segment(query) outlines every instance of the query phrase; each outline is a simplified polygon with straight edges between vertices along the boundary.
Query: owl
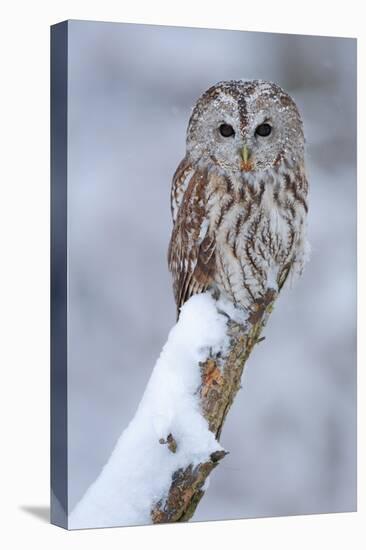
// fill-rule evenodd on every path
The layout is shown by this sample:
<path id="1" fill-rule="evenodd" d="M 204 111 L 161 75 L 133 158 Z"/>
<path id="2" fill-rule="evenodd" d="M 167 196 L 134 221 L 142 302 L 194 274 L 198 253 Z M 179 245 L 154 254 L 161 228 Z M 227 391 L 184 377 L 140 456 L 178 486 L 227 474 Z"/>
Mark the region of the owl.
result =
<path id="1" fill-rule="evenodd" d="M 304 166 L 304 137 L 302 120 L 296 105 L 290 96 L 275 83 L 259 80 L 250 81 L 233 80 L 220 82 L 208 89 L 198 100 L 191 114 L 187 130 L 185 156 L 178 166 L 173 177 L 171 192 L 171 207 L 173 226 L 168 253 L 168 263 L 173 279 L 174 294 L 178 312 L 183 304 L 194 294 L 211 291 L 213 295 L 230 301 L 235 307 L 249 311 L 262 302 L 269 288 L 278 291 L 289 276 L 296 277 L 302 273 L 308 250 L 306 234 L 308 184 Z"/>

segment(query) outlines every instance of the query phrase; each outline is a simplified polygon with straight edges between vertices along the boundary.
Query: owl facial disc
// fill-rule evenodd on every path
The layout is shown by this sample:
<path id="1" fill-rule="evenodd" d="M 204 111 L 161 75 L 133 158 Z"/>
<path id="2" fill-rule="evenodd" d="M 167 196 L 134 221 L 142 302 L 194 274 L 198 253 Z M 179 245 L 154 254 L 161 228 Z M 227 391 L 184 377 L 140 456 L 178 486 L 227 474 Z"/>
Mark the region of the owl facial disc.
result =
<path id="1" fill-rule="evenodd" d="M 246 81 L 222 81 L 208 89 L 199 99 L 193 110 L 187 129 L 187 152 L 195 160 L 208 163 L 213 160 L 217 165 L 236 173 L 257 172 L 279 168 L 284 161 L 295 164 L 304 156 L 304 139 L 301 119 L 297 107 L 290 96 L 276 84 L 262 80 Z"/>

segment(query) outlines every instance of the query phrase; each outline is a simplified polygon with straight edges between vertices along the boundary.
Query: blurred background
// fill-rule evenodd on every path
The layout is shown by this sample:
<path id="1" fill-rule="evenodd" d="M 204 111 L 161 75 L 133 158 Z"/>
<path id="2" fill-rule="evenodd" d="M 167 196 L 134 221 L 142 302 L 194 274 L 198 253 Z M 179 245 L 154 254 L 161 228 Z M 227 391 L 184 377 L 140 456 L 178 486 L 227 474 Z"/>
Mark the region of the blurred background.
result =
<path id="1" fill-rule="evenodd" d="M 312 245 L 312 257 L 300 282 L 281 296 L 264 332 L 266 340 L 255 349 L 246 366 L 242 386 L 226 421 L 221 442 L 230 453 L 211 476 L 209 487 L 196 512 L 194 520 L 222 519 L 348 511 L 356 509 L 356 41 L 351 39 L 92 22 L 69 22 L 69 100 L 68 209 L 69 264 L 68 403 L 69 505 L 70 511 L 105 464 L 118 438 L 134 414 L 155 362 L 175 320 L 175 308 L 166 257 L 171 228 L 169 197 L 172 174 L 185 152 L 185 130 L 193 106 L 200 93 L 221 79 L 263 79 L 275 81 L 293 96 L 302 114 L 307 142 L 307 168 L 310 185 L 309 237 Z"/>

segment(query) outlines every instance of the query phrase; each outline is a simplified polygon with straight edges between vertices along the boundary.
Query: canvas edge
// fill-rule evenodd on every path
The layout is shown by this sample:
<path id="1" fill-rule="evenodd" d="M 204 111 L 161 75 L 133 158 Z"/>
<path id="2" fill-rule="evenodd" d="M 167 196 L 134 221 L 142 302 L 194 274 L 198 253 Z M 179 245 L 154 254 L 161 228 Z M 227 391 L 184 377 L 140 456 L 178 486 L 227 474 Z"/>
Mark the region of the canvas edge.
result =
<path id="1" fill-rule="evenodd" d="M 67 95 L 68 85 L 67 81 L 68 49 L 68 21 L 51 26 L 50 40 L 51 54 L 51 65 L 50 69 L 51 79 L 51 126 L 50 130 L 51 158 L 51 282 L 51 308 L 50 312 L 51 322 L 51 354 L 50 391 L 51 395 L 50 472 L 51 495 L 50 504 L 50 523 L 68 529 L 68 456 L 67 433 L 67 126 Z"/>

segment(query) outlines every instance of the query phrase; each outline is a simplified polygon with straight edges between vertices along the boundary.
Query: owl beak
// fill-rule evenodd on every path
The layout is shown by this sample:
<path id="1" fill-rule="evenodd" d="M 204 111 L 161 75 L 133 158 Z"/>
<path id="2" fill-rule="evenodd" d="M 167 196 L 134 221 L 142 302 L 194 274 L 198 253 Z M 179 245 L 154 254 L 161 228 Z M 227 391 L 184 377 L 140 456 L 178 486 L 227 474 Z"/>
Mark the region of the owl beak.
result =
<path id="1" fill-rule="evenodd" d="M 247 146 L 248 145 L 244 145 L 241 150 L 241 158 L 242 156 L 241 169 L 244 171 L 249 171 L 253 169 L 253 165 L 250 159 L 250 155 L 251 155 L 250 151 Z"/>

